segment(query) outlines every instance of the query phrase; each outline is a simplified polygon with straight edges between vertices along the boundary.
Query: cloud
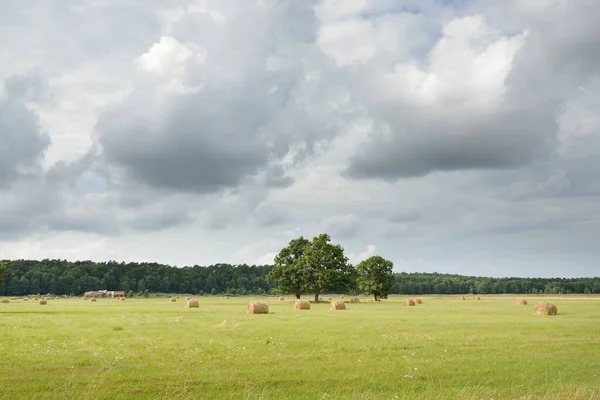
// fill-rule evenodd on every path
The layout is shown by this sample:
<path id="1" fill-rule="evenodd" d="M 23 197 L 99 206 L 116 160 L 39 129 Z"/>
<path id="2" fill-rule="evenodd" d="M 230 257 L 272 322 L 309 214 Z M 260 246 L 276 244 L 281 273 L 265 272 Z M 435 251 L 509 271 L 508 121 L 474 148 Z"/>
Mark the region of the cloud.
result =
<path id="1" fill-rule="evenodd" d="M 359 233 L 359 232 L 362 227 L 362 222 L 358 216 L 351 214 L 347 214 L 345 215 L 335 215 L 324 219 L 322 224 L 323 228 L 326 232 L 331 232 L 332 236 L 343 238 L 349 238 L 354 236 Z"/>
<path id="2" fill-rule="evenodd" d="M 107 163 L 121 171 L 125 179 L 160 189 L 207 194 L 237 187 L 250 180 L 258 180 L 267 188 L 280 188 L 294 183 L 285 170 L 294 159 L 284 157 L 310 151 L 316 130 L 324 127 L 312 115 L 320 104 L 311 103 L 305 92 L 318 83 L 307 80 L 306 58 L 319 57 L 310 45 L 314 38 L 315 17 L 309 2 L 268 7 L 238 1 L 239 10 L 226 5 L 215 5 L 213 12 L 196 12 L 183 16 L 172 23 L 173 36 L 163 36 L 136 60 L 146 74 L 124 100 L 114 104 L 100 116 L 94 133 L 98 146 Z M 291 19 L 301 22 L 302 28 L 286 29 L 282 23 Z M 196 36 L 197 30 L 192 21 L 211 31 L 212 35 Z M 277 43 L 271 43 L 274 34 L 278 34 Z M 326 135 L 326 130 L 321 130 L 318 135 Z"/>
<path id="3" fill-rule="evenodd" d="M 4 187 L 20 178 L 39 174 L 44 153 L 50 143 L 48 135 L 41 128 L 36 114 L 27 106 L 26 101 L 30 99 L 35 99 L 39 90 L 39 83 L 26 76 L 15 76 L 4 81 L 4 97 L 0 99 L 0 187 Z"/>
<path id="4" fill-rule="evenodd" d="M 501 275 L 593 274 L 598 251 L 592 239 L 600 227 L 598 206 L 600 63 L 600 29 L 594 18 L 600 10 L 597 2 L 535 1 L 476 2 L 325 0 L 296 2 L 157 0 L 126 4 L 116 0 L 69 2 L 50 7 L 40 0 L 19 4 L 11 0 L 0 4 L 0 35 L 7 40 L 0 49 L 0 238 L 5 257 L 61 257 L 152 260 L 183 265 L 223 262 L 266 262 L 293 237 L 329 232 L 356 261 L 376 252 L 395 262 L 395 269 Z"/>

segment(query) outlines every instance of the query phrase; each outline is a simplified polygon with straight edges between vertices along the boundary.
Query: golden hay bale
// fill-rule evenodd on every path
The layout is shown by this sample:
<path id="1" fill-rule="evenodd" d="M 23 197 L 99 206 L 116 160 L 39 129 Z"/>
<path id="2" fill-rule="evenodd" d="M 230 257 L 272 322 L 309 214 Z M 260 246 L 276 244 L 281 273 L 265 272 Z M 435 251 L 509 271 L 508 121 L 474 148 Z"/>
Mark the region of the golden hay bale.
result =
<path id="1" fill-rule="evenodd" d="M 92 298 L 91 297 L 90 302 L 96 302 L 97 301 L 96 298 Z"/>
<path id="2" fill-rule="evenodd" d="M 26 298 L 22 300 L 25 302 L 30 301 L 28 300 L 30 299 Z"/>
<path id="3" fill-rule="evenodd" d="M 186 297 L 185 301 L 186 300 L 187 301 L 193 299 L 190 297 Z"/>
<path id="4" fill-rule="evenodd" d="M 125 297 L 121 297 L 120 296 L 119 301 L 125 301 Z"/>
<path id="5" fill-rule="evenodd" d="M 461 298 L 462 300 L 466 300 L 466 299 L 463 295 Z"/>
<path id="6" fill-rule="evenodd" d="M 170 299 L 169 297 L 169 302 L 173 303 L 177 301 L 177 299 L 173 297 L 171 297 Z"/>
<path id="7" fill-rule="evenodd" d="M 6 304 L 10 303 L 10 300 L 8 299 L 2 299 L 2 300 L 1 302 L 5 304 Z"/>
<path id="8" fill-rule="evenodd" d="M 280 302 L 281 301 L 285 301 L 285 298 L 283 297 L 279 297 Z"/>
<path id="9" fill-rule="evenodd" d="M 269 311 L 268 304 L 264 302 L 260 302 L 257 301 L 253 302 L 249 302 L 247 305 L 247 313 L 250 314 L 268 314 Z"/>
<path id="10" fill-rule="evenodd" d="M 528 303 L 528 301 L 524 299 L 519 299 L 517 302 L 518 305 L 527 305 Z"/>
<path id="11" fill-rule="evenodd" d="M 199 304 L 198 300 L 192 299 L 188 300 L 187 299 L 185 307 L 188 308 L 199 308 Z"/>
<path id="12" fill-rule="evenodd" d="M 415 306 L 415 301 L 412 299 L 408 299 L 404 301 L 404 306 Z"/>
<path id="13" fill-rule="evenodd" d="M 328 301 L 332 301 L 332 297 L 328 297 Z"/>
<path id="14" fill-rule="evenodd" d="M 311 306 L 310 307 L 310 302 L 307 300 L 298 299 L 294 301 L 293 308 L 295 310 L 310 310 Z"/>
<path id="15" fill-rule="evenodd" d="M 39 304 L 42 305 L 47 305 L 47 300 L 43 299 L 41 299 L 40 301 L 39 299 Z"/>
<path id="16" fill-rule="evenodd" d="M 344 297 L 343 294 L 342 296 L 341 294 L 340 299 L 342 299 L 343 301 Z"/>
<path id="17" fill-rule="evenodd" d="M 37 298 L 33 298 L 34 301 L 38 301 L 40 299 L 36 297 Z"/>
<path id="18" fill-rule="evenodd" d="M 346 306 L 344 302 L 342 301 L 331 301 L 330 304 L 330 310 L 345 310 L 346 308 Z"/>
<path id="19" fill-rule="evenodd" d="M 360 303 L 360 299 L 357 297 L 355 297 L 351 299 L 350 302 L 353 303 Z"/>
<path id="20" fill-rule="evenodd" d="M 537 303 L 533 308 L 533 314 L 536 315 L 556 315 L 557 313 L 557 308 L 554 304 L 547 302 Z"/>
<path id="21" fill-rule="evenodd" d="M 476 297 L 476 300 L 481 300 L 481 298 L 480 297 Z"/>
<path id="22" fill-rule="evenodd" d="M 414 298 L 416 299 L 413 299 L 416 305 L 417 304 L 422 304 L 422 300 L 418 298 Z"/>

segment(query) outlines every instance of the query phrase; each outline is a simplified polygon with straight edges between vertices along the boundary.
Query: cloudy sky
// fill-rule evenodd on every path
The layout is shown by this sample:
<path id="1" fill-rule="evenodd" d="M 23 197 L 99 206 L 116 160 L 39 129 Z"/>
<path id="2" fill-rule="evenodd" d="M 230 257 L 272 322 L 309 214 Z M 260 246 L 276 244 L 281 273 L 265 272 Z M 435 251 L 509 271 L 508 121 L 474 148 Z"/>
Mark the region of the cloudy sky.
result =
<path id="1" fill-rule="evenodd" d="M 600 2 L 596 0 L 88 0 L 2 0 L 0 10 L 0 258 L 47 258 L 161 262 L 173 265 L 272 262 L 274 254 L 292 238 L 328 232 L 354 263 L 376 253 L 394 261 L 396 271 L 429 271 L 496 276 L 599 276 L 600 194 Z"/>

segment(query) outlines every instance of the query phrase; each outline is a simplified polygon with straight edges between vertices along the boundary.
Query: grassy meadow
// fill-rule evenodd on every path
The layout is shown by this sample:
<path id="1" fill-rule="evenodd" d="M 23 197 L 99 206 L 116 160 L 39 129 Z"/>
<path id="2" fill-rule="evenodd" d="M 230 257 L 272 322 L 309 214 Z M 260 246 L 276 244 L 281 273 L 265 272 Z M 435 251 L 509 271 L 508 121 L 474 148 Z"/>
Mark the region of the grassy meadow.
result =
<path id="1" fill-rule="evenodd" d="M 186 309 L 184 297 L 172 304 L 165 298 L 115 300 L 101 299 L 94 303 L 77 298 L 51 300 L 44 307 L 33 301 L 13 300 L 8 304 L 0 304 L 0 399 L 9 399 L 413 399 L 600 399 L 600 298 L 552 298 L 558 309 L 558 316 L 532 316 L 532 307 L 539 299 L 528 297 L 529 305 L 516 305 L 515 297 L 484 297 L 480 300 L 456 297 L 421 297 L 423 304 L 406 308 L 401 304 L 407 297 L 393 297 L 378 304 L 363 296 L 359 304 L 348 303 L 345 311 L 329 311 L 328 303 L 312 304 L 309 311 L 294 311 L 288 295 L 283 302 L 275 297 L 199 297 L 200 308 Z M 269 315 L 246 315 L 245 304 L 254 299 L 269 302 Z"/>

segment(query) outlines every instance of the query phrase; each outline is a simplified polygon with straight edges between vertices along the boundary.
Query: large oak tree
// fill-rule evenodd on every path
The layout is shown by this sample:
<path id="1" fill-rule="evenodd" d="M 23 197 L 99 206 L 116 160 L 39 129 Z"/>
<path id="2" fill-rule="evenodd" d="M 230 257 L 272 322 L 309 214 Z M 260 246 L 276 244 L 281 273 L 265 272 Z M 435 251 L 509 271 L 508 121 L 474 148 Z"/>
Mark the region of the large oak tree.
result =
<path id="1" fill-rule="evenodd" d="M 308 290 L 305 267 L 302 261 L 306 249 L 310 243 L 308 240 L 301 236 L 299 238 L 291 240 L 287 246 L 281 250 L 274 260 L 274 267 L 267 276 L 267 282 L 278 284 L 278 290 L 282 293 L 292 293 L 299 299 L 301 295 Z"/>

